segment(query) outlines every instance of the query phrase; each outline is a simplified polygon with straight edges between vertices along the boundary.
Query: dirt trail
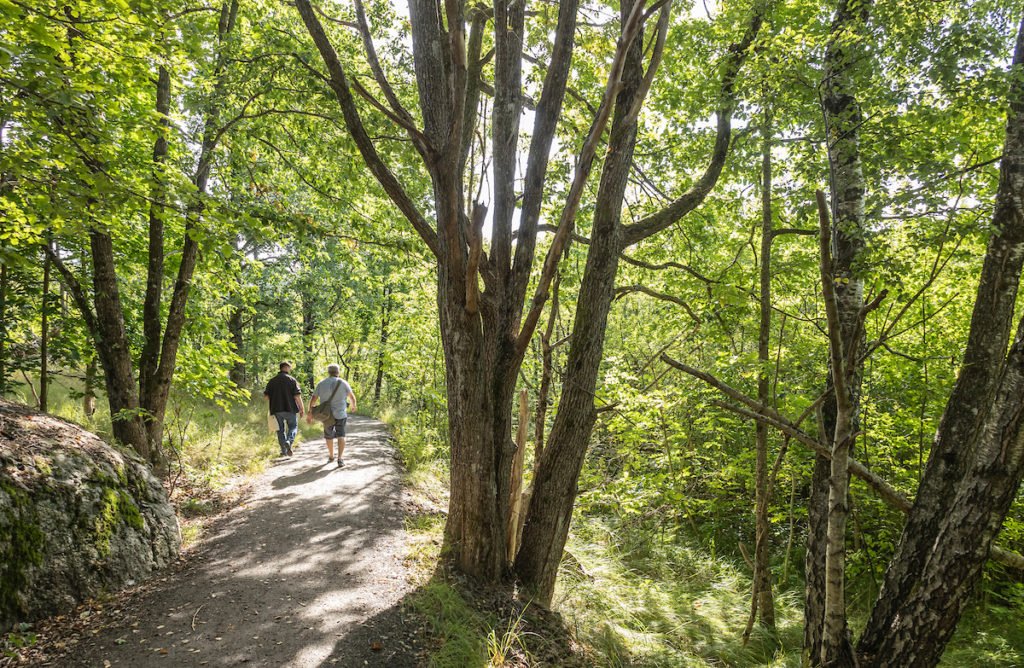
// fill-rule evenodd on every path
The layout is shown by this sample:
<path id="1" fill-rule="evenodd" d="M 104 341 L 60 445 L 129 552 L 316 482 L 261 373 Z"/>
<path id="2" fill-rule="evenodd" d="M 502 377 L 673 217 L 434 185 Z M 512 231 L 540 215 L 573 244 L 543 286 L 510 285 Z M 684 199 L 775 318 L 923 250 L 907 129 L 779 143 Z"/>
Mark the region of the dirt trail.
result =
<path id="1" fill-rule="evenodd" d="M 74 656 L 60 662 L 72 666 L 132 666 L 416 666 L 415 627 L 397 603 L 411 589 L 401 557 L 403 522 L 400 476 L 382 423 L 358 416 L 350 418 L 344 469 L 327 462 L 323 440 L 304 443 L 292 459 L 277 461 L 260 480 L 248 503 L 231 511 L 194 550 L 187 567 L 130 603 L 136 621 L 127 627 L 109 629 L 80 645 Z"/>

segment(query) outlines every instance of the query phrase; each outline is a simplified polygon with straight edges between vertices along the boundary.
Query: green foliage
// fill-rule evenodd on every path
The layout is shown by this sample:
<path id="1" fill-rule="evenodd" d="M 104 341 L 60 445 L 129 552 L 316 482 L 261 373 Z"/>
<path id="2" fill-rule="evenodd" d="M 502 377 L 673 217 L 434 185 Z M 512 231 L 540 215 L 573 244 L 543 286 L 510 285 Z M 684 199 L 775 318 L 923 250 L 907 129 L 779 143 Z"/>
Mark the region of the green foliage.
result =
<path id="1" fill-rule="evenodd" d="M 409 601 L 412 608 L 426 618 L 441 646 L 430 653 L 429 665 L 433 668 L 460 668 L 472 666 L 485 666 L 490 664 L 488 649 L 485 642 L 488 626 L 486 619 L 465 601 L 461 594 L 450 584 L 434 579 L 418 590 Z"/>
<path id="2" fill-rule="evenodd" d="M 166 317 L 188 224 L 201 250 L 164 426 L 172 479 L 185 486 L 183 510 L 200 517 L 214 507 L 203 494 L 261 469 L 277 450 L 259 393 L 281 359 L 291 359 L 305 388 L 339 362 L 363 409 L 390 422 L 410 479 L 440 504 L 450 463 L 445 367 L 439 338 L 434 264 L 365 168 L 327 86 L 305 65 L 319 62 L 292 5 L 242 1 L 237 30 L 217 46 L 218 5 L 187 13 L 171 0 L 72 0 L 56 5 L 0 2 L 0 259 L 6 278 L 0 301 L 0 391 L 29 404 L 39 390 L 43 309 L 49 319 L 50 410 L 108 437 L 112 431 L 107 407 L 86 416 L 83 377 L 98 350 L 66 285 L 42 296 L 43 245 L 47 238 L 89 301 L 94 295 L 89 235 L 100 230 L 113 238 L 127 336 L 135 366 L 142 348 L 150 214 L 164 220 L 161 324 Z M 698 211 L 653 240 L 628 248 L 615 285 L 622 287 L 609 318 L 595 404 L 602 409 L 579 485 L 574 537 L 562 578 L 562 606 L 609 665 L 790 664 L 799 643 L 798 604 L 811 456 L 802 445 L 770 435 L 770 457 L 780 457 L 769 530 L 780 622 L 778 636 L 739 645 L 749 574 L 741 555 L 753 547 L 753 426 L 715 404 L 721 395 L 666 368 L 657 358 L 664 351 L 753 395 L 759 370 L 770 372 L 772 406 L 791 418 L 802 414 L 821 392 L 827 361 L 814 234 L 776 236 L 772 246 L 771 362 L 765 370 L 757 357 L 761 126 L 770 118 L 774 226 L 814 232 L 814 191 L 829 183 L 818 89 L 834 6 L 800 0 L 775 3 L 739 81 L 732 151 L 717 186 Z M 891 335 L 865 364 L 858 460 L 912 497 L 961 359 L 991 208 L 1005 117 L 1006 67 L 1019 7 L 1001 0 L 925 3 L 897 0 L 877 5 L 854 72 L 865 121 L 860 131 L 868 199 L 868 253 L 857 270 L 872 293 L 890 292 L 866 324 L 868 339 Z M 675 8 L 667 39 L 667 52 L 643 110 L 624 219 L 641 219 L 689 189 L 704 170 L 714 137 L 719 61 L 744 26 L 750 2 Z M 556 216 L 614 46 L 618 5 L 586 5 L 552 161 L 543 218 Z M 1018 662 L 1024 640 L 1010 620 L 1024 608 L 1017 576 L 989 567 L 980 596 L 947 658 L 950 664 Z M 902 528 L 902 517 L 855 480 L 849 554 L 850 611 L 863 617 Z M 438 620 L 449 665 L 480 665 L 514 645 L 517 631 L 474 618 L 447 584 L 431 582 L 422 606 Z M 412 148 L 388 119 L 360 99 L 360 110 L 379 151 L 417 204 L 428 213 L 432 186 Z M 560 312 L 553 325 L 553 381 L 544 428 L 556 415 L 587 245 L 575 242 L 561 263 Z M 557 5 L 531 2 L 523 46 L 531 58 L 523 94 L 538 100 Z M 382 66 L 417 124 L 422 124 L 407 39 L 377 39 Z M 168 70 L 172 85 L 168 161 L 155 167 L 152 146 L 162 131 L 152 88 L 158 65 Z M 378 94 L 353 32 L 328 25 L 352 77 Z M 378 35 L 406 31 L 408 18 L 389 2 L 367 2 L 366 11 Z M 218 115 L 209 186 L 199 195 L 197 153 L 213 108 Z M 540 344 L 532 342 L 520 376 L 531 397 L 530 441 L 542 368 Z M 1019 499 L 1003 527 L 1002 546 L 1024 545 L 1024 504 Z M 110 497 L 98 535 L 134 518 L 127 503 Z M 581 203 L 576 232 L 589 235 L 595 200 L 589 189 Z M 31 522 L 17 545 L 32 557 Z M 351 9 L 338 6 L 337 19 L 349 22 Z M 530 444 L 525 476 L 533 476 Z M 816 434 L 813 414 L 803 425 Z"/>

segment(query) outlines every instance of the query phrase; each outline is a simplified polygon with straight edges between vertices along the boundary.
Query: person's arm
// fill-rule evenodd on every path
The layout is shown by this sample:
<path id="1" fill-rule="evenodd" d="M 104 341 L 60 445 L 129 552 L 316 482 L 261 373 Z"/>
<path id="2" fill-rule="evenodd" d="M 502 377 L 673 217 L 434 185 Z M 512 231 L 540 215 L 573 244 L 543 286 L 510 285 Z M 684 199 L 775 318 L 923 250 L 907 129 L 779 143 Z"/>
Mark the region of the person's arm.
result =
<path id="1" fill-rule="evenodd" d="M 348 398 L 351 402 L 351 411 L 357 411 L 357 405 L 356 398 L 354 394 L 350 389 L 348 393 Z"/>
<path id="2" fill-rule="evenodd" d="M 301 416 L 305 414 L 305 411 L 302 396 L 301 394 L 297 394 L 294 398 L 299 410 L 299 415 Z M 312 404 L 311 407 L 312 409 Z"/>
<path id="3" fill-rule="evenodd" d="M 309 410 L 306 414 L 308 424 L 313 422 L 312 410 L 319 400 L 319 396 L 314 392 L 311 396 L 309 404 Z"/>

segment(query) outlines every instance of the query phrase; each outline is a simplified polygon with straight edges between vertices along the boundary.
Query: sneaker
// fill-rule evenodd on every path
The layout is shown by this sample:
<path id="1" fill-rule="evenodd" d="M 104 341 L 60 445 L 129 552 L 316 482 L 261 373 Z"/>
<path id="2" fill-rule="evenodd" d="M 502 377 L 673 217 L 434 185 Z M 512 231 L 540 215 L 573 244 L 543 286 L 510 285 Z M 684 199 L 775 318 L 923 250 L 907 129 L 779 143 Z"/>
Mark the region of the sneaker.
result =
<path id="1" fill-rule="evenodd" d="M 292 448 L 289 446 L 286 451 L 286 456 L 291 457 L 293 454 Z"/>
<path id="2" fill-rule="evenodd" d="M 333 455 L 330 455 L 327 460 L 328 463 L 333 462 L 335 458 L 334 457 Z"/>
<path id="3" fill-rule="evenodd" d="M 344 467 L 344 463 L 342 459 L 339 457 L 337 461 L 337 468 L 342 468 Z"/>

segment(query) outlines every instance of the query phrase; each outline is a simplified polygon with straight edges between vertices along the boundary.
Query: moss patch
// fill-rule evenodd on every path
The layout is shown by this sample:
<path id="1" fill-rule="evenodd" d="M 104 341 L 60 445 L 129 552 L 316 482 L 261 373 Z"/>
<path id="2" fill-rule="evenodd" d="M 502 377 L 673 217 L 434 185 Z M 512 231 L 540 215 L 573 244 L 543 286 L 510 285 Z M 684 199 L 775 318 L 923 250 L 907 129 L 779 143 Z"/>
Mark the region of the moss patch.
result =
<path id="1" fill-rule="evenodd" d="M 9 613 L 20 611 L 21 606 L 20 594 L 28 582 L 28 571 L 30 567 L 40 565 L 43 560 L 44 535 L 35 522 L 27 494 L 12 484 L 0 480 L 0 491 L 9 498 L 12 506 L 0 521 L 0 525 L 5 525 L 10 535 L 10 541 L 0 542 L 0 610 Z"/>
<path id="2" fill-rule="evenodd" d="M 100 505 L 100 509 L 93 522 L 94 543 L 100 555 L 106 558 L 110 553 L 110 544 L 112 536 L 122 524 L 141 530 L 144 524 L 139 508 L 129 494 L 122 490 L 109 487 L 103 489 Z"/>

